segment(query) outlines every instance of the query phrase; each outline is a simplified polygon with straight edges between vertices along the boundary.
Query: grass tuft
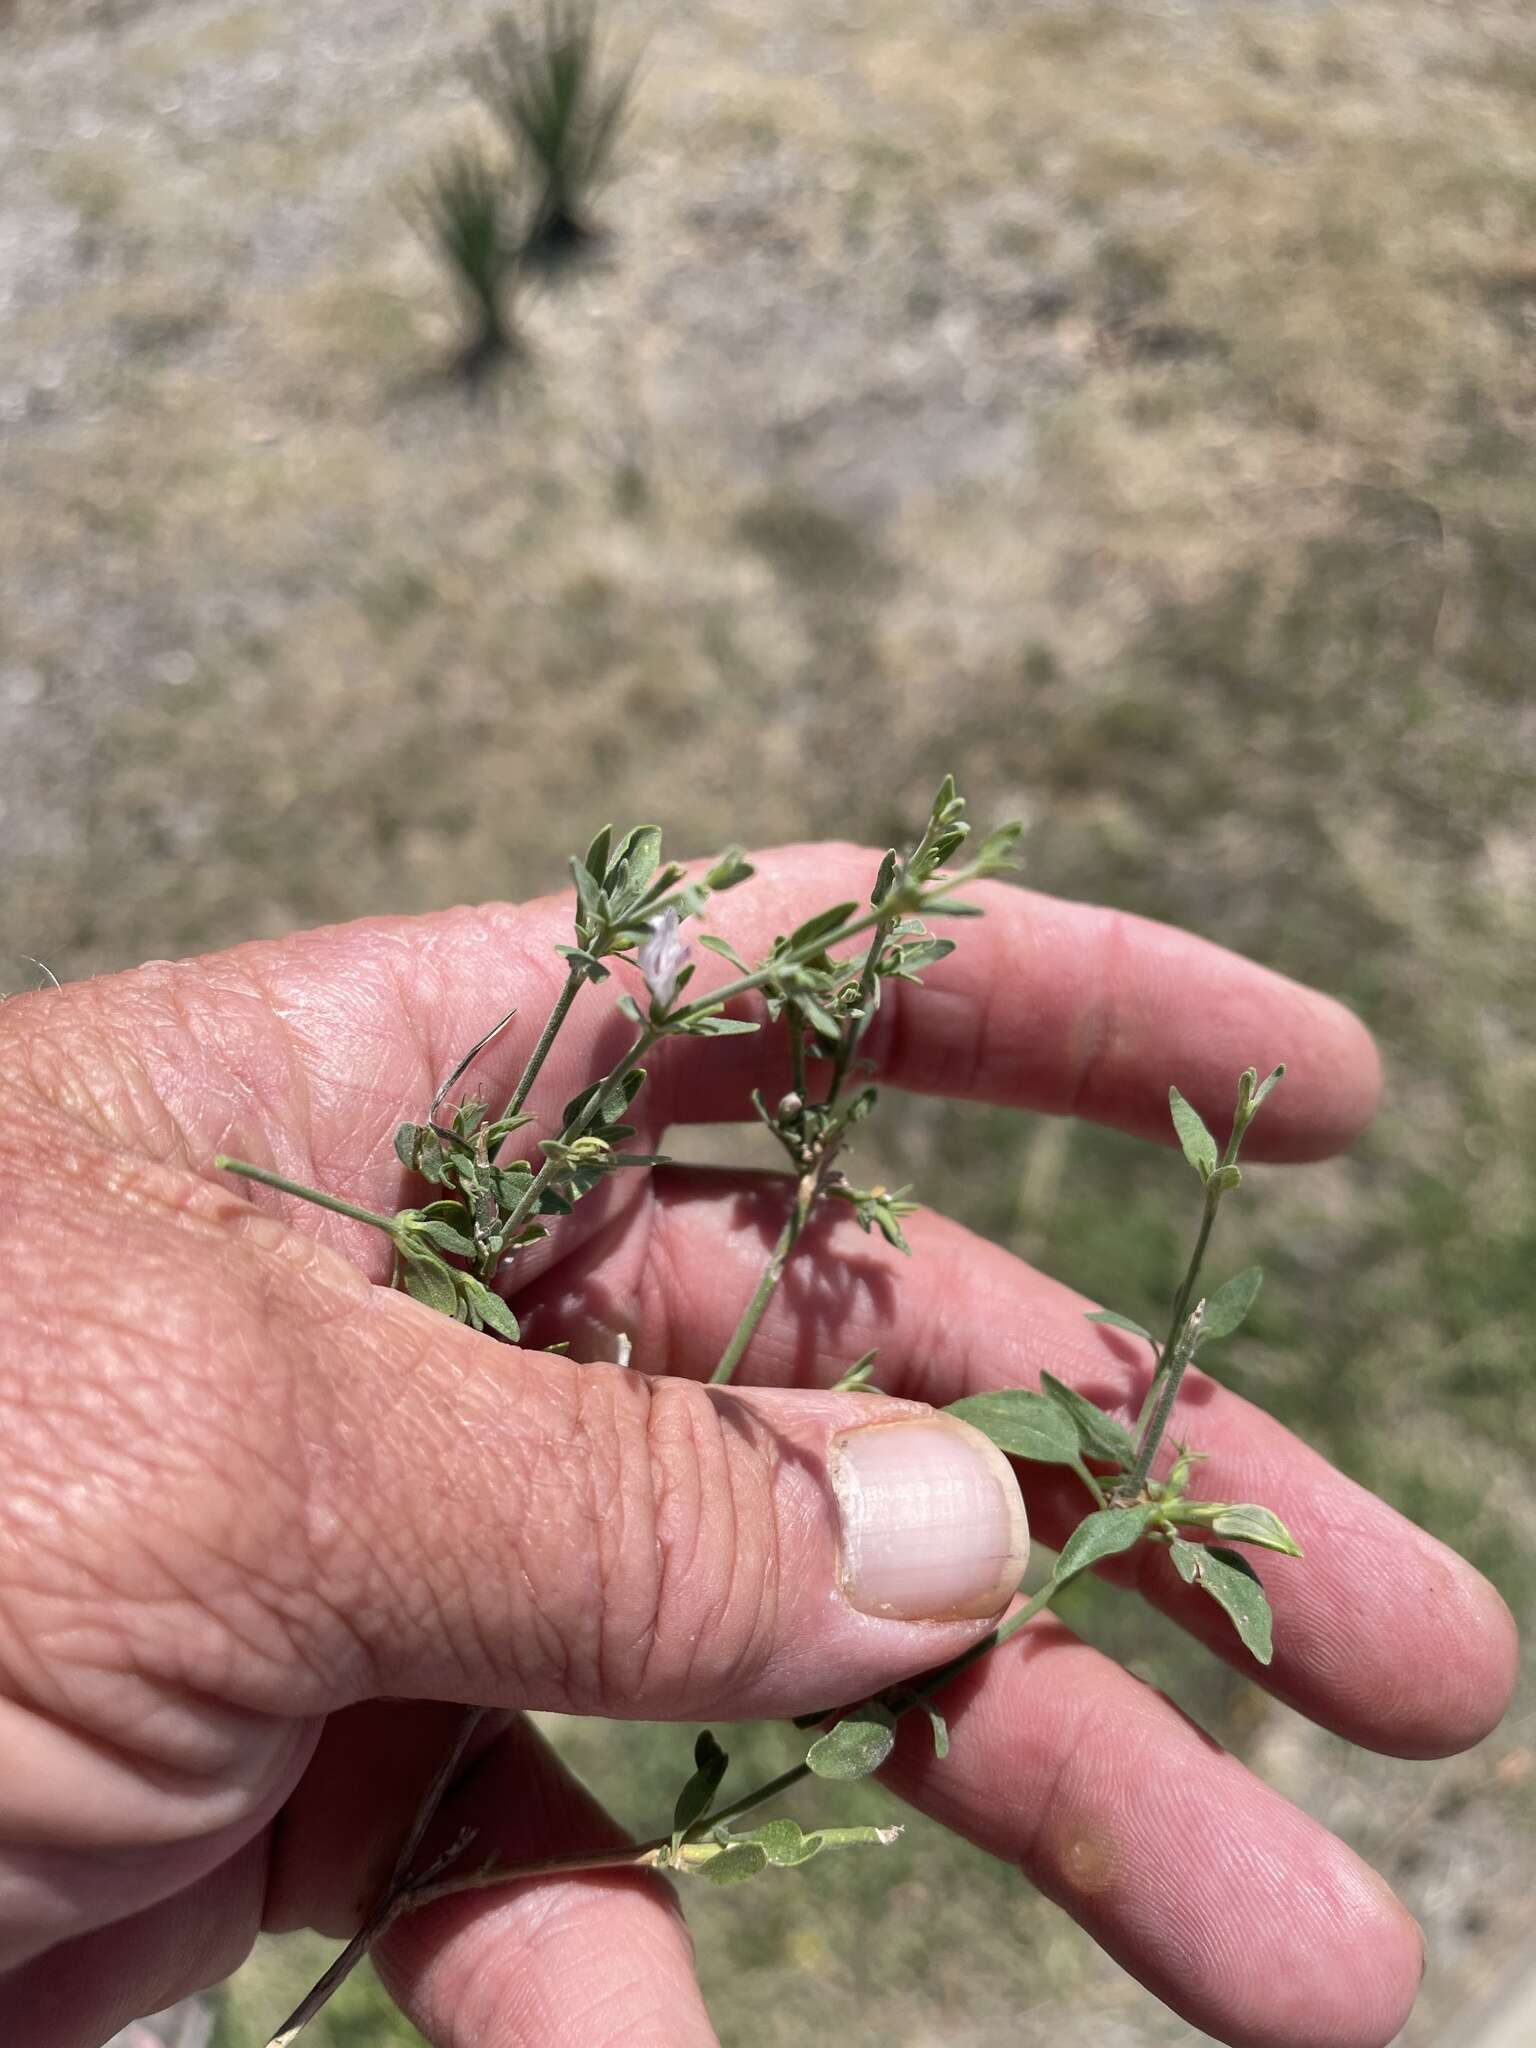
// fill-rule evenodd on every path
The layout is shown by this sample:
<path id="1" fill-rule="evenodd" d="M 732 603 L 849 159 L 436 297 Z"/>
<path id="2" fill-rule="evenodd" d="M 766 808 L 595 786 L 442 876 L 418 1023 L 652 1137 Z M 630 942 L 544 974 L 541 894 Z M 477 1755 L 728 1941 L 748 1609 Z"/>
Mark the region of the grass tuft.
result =
<path id="1" fill-rule="evenodd" d="M 634 64 L 610 68 L 604 55 L 592 0 L 547 0 L 541 20 L 531 29 L 510 12 L 499 17 L 472 74 L 482 99 L 536 183 L 539 195 L 525 244 L 527 253 L 556 258 L 595 238 L 597 230 L 589 211 L 591 197 L 610 175 L 614 151 L 626 117 L 634 84 Z"/>
<path id="2" fill-rule="evenodd" d="M 419 226 L 423 237 L 457 285 L 474 325 L 462 359 L 466 370 L 483 368 L 512 351 L 516 337 L 507 310 L 516 273 L 517 251 L 512 196 L 505 171 L 490 162 L 478 145 L 462 144 L 445 153 L 433 165 L 419 194 Z"/>

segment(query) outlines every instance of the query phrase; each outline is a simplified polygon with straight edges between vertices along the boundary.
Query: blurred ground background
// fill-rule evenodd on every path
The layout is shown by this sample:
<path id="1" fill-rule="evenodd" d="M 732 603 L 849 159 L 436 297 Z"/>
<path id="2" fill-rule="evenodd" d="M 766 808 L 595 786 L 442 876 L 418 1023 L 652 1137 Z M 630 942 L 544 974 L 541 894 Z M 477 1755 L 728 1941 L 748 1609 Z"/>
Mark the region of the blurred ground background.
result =
<path id="1" fill-rule="evenodd" d="M 69 978 L 308 922 L 558 886 L 568 848 L 606 818 L 657 818 L 687 851 L 821 833 L 900 834 L 950 768 L 983 818 L 1026 812 L 1031 882 L 1173 919 L 1346 996 L 1382 1036 L 1392 1087 L 1379 1127 L 1349 1161 L 1259 1185 L 1225 1232 L 1223 1265 L 1263 1257 L 1271 1278 L 1228 1376 L 1488 1569 L 1527 1620 L 1536 1601 L 1531 1333 L 1536 1321 L 1533 765 L 1536 761 L 1536 17 L 1517 0 L 1336 5 L 1195 0 L 692 0 L 611 9 L 615 46 L 646 51 L 602 259 L 527 300 L 525 364 L 472 398 L 449 376 L 453 303 L 401 211 L 433 153 L 477 125 L 460 66 L 488 11 L 464 0 L 0 0 L 0 844 L 0 985 L 25 985 L 33 954 Z M 694 1902 L 705 1982 L 726 2043 L 1195 2043 L 1013 1874 L 915 1825 L 900 1851 Z M 1438 2043 L 1510 1960 L 1536 1875 L 1534 1696 L 1474 1756 L 1422 1767 L 1351 1755 L 1098 1588 L 1068 1611 L 1379 1865 L 1428 1929 L 1432 1967 L 1408 2043 Z M 1187 1227 L 1170 1161 L 1097 1131 L 925 1104 L 886 1119 L 882 1163 L 1025 1255 L 1134 1315 L 1163 1302 Z M 562 1745 L 630 1822 L 649 1831 L 670 1798 L 692 1731 L 560 1729 Z M 229 1991 L 220 2048 L 253 2048 L 314 1958 L 269 1948 Z M 364 1983 L 335 2006 L 316 2043 L 387 2048 L 414 2038 Z"/>

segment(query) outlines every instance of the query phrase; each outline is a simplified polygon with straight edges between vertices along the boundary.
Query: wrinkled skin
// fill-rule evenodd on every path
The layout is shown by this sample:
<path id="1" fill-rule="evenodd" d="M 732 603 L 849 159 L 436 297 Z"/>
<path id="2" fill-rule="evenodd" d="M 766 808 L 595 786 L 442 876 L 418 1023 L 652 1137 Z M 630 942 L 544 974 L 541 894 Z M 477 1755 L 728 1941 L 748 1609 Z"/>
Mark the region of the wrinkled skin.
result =
<path id="1" fill-rule="evenodd" d="M 680 1168 L 622 1177 L 526 1259 L 516 1300 L 530 1345 L 572 1337 L 576 1359 L 604 1360 L 630 1335 L 634 1370 L 502 1348 L 382 1288 L 388 1247 L 366 1228 L 215 1175 L 214 1154 L 246 1156 L 385 1210 L 408 1198 L 389 1138 L 509 1000 L 521 1015 L 476 1076 L 486 1094 L 504 1093 L 557 990 L 567 911 L 557 902 L 366 923 L 13 1000 L 0 1009 L 0 1266 L 7 1298 L 0 1336 L 0 2014 L 26 2048 L 91 2048 L 122 2022 L 234 1969 L 259 1927 L 355 1927 L 468 1700 L 493 1708 L 446 1806 L 447 1836 L 474 1815 L 483 1853 L 523 1860 L 618 1839 L 515 1712 L 528 1707 L 683 1720 L 797 1712 L 889 1682 L 963 1649 L 987 1624 L 869 1620 L 835 1591 L 824 1461 L 827 1438 L 879 1399 L 813 1392 L 878 1342 L 882 1384 L 914 1404 L 1033 1380 L 1044 1365 L 1129 1417 L 1145 1386 L 1145 1346 L 1085 1322 L 1080 1298 L 935 1214 L 914 1217 L 910 1268 L 841 1219 L 819 1222 L 751 1350 L 738 1389 L 703 1389 L 783 1213 L 776 1182 Z M 904 1797 L 1023 1869 L 1163 1999 L 1238 2048 L 1370 2048 L 1401 2026 L 1422 1970 L 1418 1930 L 1378 1877 L 1139 1683 L 1045 1618 L 951 1689 L 949 1761 L 906 1730 L 885 1776 Z M 1380 1081 L 1371 1042 L 1343 1009 L 1201 942 L 1134 919 L 991 886 L 959 953 L 883 1007 L 868 1046 L 889 1085 L 1088 1117 L 1162 1140 L 1171 1080 L 1220 1128 L 1242 1066 L 1291 1068 L 1248 1142 L 1255 1158 L 1314 1160 L 1346 1145 L 1370 1117 Z M 1476 1573 L 1239 1399 L 1193 1374 L 1174 1425 L 1211 1453 L 1202 1491 L 1272 1504 L 1310 1555 L 1271 1562 L 1276 1694 L 1358 1744 L 1434 1757 L 1478 1741 L 1505 1707 L 1515 1662 L 1508 1612 Z M 573 1877 L 455 1898 L 399 1922 L 379 1960 L 401 2006 L 441 2048 L 691 2047 L 712 2041 L 672 1894 L 652 1876 Z M 641 1099 L 652 1124 L 741 1117 L 750 1085 L 783 1086 L 782 1047 L 768 1034 L 665 1048 Z M 748 955 L 823 903 L 866 890 L 875 857 L 839 847 L 771 854 L 757 883 L 719 902 L 711 921 Z M 607 991 L 586 993 L 534 1100 L 557 1106 L 624 1042 Z M 1224 1655 L 1241 1657 L 1220 1615 L 1150 1550 L 1132 1568 L 1140 1591 Z M 1034 1528 L 1056 1542 L 1082 1508 L 1067 1483 L 1025 1474 Z"/>

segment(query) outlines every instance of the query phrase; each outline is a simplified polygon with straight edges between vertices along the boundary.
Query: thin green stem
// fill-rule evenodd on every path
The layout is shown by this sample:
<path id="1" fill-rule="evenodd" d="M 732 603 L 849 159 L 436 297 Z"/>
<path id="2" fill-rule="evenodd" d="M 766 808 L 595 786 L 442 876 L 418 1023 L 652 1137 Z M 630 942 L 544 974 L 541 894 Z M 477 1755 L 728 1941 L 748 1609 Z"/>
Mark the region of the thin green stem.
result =
<path id="1" fill-rule="evenodd" d="M 614 1087 L 624 1080 L 663 1033 L 647 1025 L 617 1064 L 590 1093 L 585 1107 L 560 1133 L 560 1142 L 569 1145 L 585 1133 Z M 543 1193 L 560 1169 L 557 1160 L 547 1158 L 501 1228 L 504 1239 L 510 1243 L 535 1211 Z"/>
<path id="2" fill-rule="evenodd" d="M 666 1019 L 669 1031 L 694 1020 L 741 995 L 753 992 L 767 983 L 780 977 L 786 969 L 803 964 L 799 954 L 785 954 L 725 984 L 720 985 L 685 1008 L 674 1012 Z M 871 912 L 845 924 L 842 928 L 817 940 L 805 949 L 804 958 L 808 959 L 869 929 L 878 922 L 884 913 Z"/>
<path id="3" fill-rule="evenodd" d="M 609 1851 L 581 1852 L 504 1868 L 483 1868 L 402 1888 L 384 1913 L 377 1913 L 310 1993 L 268 2048 L 286 2048 L 393 1920 L 419 1907 L 459 1893 L 545 1878 L 619 1868 L 657 1868 L 672 1839 L 664 1834 L 637 1845 Z M 902 1690 L 906 1696 L 892 1709 L 897 1719 L 1017 1633 L 1049 1606 L 1077 1573 L 1051 1579 L 1020 1611 L 956 1659 Z M 689 1829 L 690 1836 L 704 1836 L 781 1796 L 812 1775 L 809 1763 L 803 1760 L 717 1808 Z"/>
<path id="4" fill-rule="evenodd" d="M 1198 1335 L 1195 1318 L 1185 1324 L 1174 1347 L 1169 1368 L 1163 1378 L 1158 1399 L 1142 1439 L 1135 1462 L 1122 1488 L 1125 1499 L 1134 1500 L 1141 1495 L 1150 1473 L 1152 1463 L 1175 1406 L 1184 1376 L 1195 1354 Z"/>
<path id="5" fill-rule="evenodd" d="M 828 1107 L 834 1104 L 845 1082 L 858 1045 L 868 1026 L 877 984 L 879 959 L 890 930 L 897 920 L 894 914 L 883 914 L 875 925 L 858 986 L 854 1017 L 849 1019 L 842 1035 L 824 1105 Z"/>
<path id="6" fill-rule="evenodd" d="M 1213 1193 L 1207 1189 L 1200 1229 L 1182 1281 L 1173 1303 L 1168 1333 L 1158 1355 L 1158 1362 L 1138 1419 L 1138 1435 L 1144 1440 L 1149 1418 L 1157 1402 L 1173 1350 L 1188 1314 L 1220 1201 L 1220 1192 Z"/>
<path id="7" fill-rule="evenodd" d="M 696 1824 L 689 1834 L 707 1835 L 713 1828 L 726 1823 L 766 1803 L 804 1780 L 810 1773 L 810 1767 L 803 1760 L 784 1772 L 720 1807 Z"/>
<path id="8" fill-rule="evenodd" d="M 555 1040 L 565 1021 L 585 976 L 579 968 L 572 966 L 568 972 L 566 981 L 535 1046 L 502 1113 L 504 1119 L 514 1116 L 521 1111 Z"/>
<path id="9" fill-rule="evenodd" d="M 803 1035 L 797 1028 L 790 1033 L 790 1050 L 792 1087 L 803 1103 L 806 1099 L 807 1087 L 806 1063 Z"/>
<path id="10" fill-rule="evenodd" d="M 1105 1494 L 1097 1478 L 1080 1457 L 1074 1461 L 1072 1468 L 1084 1484 L 1094 1501 L 1096 1508 L 1101 1509 L 1107 1504 Z"/>
<path id="11" fill-rule="evenodd" d="M 1022 1629 L 1050 1606 L 1067 1584 L 1079 1574 L 1075 1572 L 1050 1580 L 1021 1610 L 949 1663 L 899 1689 L 904 1696 L 892 1710 L 897 1720 Z M 689 1833 L 706 1834 L 713 1828 L 734 1819 L 789 1790 L 812 1774 L 810 1764 L 803 1760 L 786 1771 L 710 1813 Z"/>
<path id="12" fill-rule="evenodd" d="M 1138 1420 L 1138 1454 L 1132 1472 L 1117 1492 L 1133 1499 L 1144 1486 L 1176 1399 L 1181 1379 L 1193 1355 L 1193 1350 L 1179 1362 L 1178 1347 L 1194 1300 L 1199 1277 L 1223 1192 L 1216 1180 L 1222 1169 L 1235 1164 L 1252 1114 L 1235 1116 L 1227 1147 L 1206 1187 L 1201 1224 L 1191 1256 L 1172 1308 L 1168 1332 Z"/>
<path id="13" fill-rule="evenodd" d="M 723 1384 L 730 1381 L 761 1320 L 801 1231 L 808 1210 L 798 1197 L 794 1209 L 784 1225 L 760 1277 L 757 1286 L 711 1376 L 711 1384 Z"/>
<path id="14" fill-rule="evenodd" d="M 229 1172 L 307 1201 L 312 1204 L 370 1225 L 392 1235 L 396 1229 L 396 1218 L 381 1214 L 291 1179 L 274 1171 L 219 1154 L 213 1161 L 216 1170 Z"/>
<path id="15" fill-rule="evenodd" d="M 843 1126 L 838 1125 L 828 1131 L 798 1183 L 794 1208 L 780 1233 L 756 1287 L 712 1375 L 711 1384 L 729 1383 L 757 1328 L 815 1206 L 839 1148 Z M 867 1019 L 867 1009 L 873 993 L 876 964 L 893 916 L 882 912 L 818 944 L 836 943 L 873 923 L 874 934 L 859 984 L 858 1013 L 845 1022 L 822 1110 L 831 1109 L 843 1085 Z M 792 1071 L 796 1090 L 804 1101 L 806 1077 L 803 1037 L 796 1023 L 791 1032 Z"/>

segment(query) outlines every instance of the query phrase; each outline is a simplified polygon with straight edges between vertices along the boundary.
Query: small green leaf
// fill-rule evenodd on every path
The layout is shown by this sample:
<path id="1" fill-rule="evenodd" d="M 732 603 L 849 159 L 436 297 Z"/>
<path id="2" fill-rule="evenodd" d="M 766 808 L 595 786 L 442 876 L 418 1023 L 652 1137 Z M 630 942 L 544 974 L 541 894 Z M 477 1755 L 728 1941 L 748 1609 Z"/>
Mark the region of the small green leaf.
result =
<path id="1" fill-rule="evenodd" d="M 403 1277 L 406 1291 L 416 1300 L 437 1311 L 452 1317 L 457 1315 L 459 1303 L 452 1272 L 443 1261 L 430 1254 L 402 1250 Z"/>
<path id="2" fill-rule="evenodd" d="M 394 1133 L 394 1148 L 397 1157 L 404 1166 L 414 1171 L 416 1167 L 416 1149 L 420 1134 L 419 1127 L 413 1123 L 407 1122 L 399 1125 Z"/>
<path id="3" fill-rule="evenodd" d="M 582 949 L 560 945 L 554 950 L 564 957 L 570 967 L 580 969 L 589 981 L 595 984 L 609 978 L 610 970 L 602 964 L 596 956 Z"/>
<path id="4" fill-rule="evenodd" d="M 877 1702 L 870 1702 L 849 1711 L 833 1728 L 810 1746 L 805 1761 L 815 1776 L 843 1781 L 860 1779 L 877 1770 L 890 1754 L 895 1742 L 895 1720 L 891 1713 Z"/>
<path id="5" fill-rule="evenodd" d="M 1200 1546 L 1175 1538 L 1170 1546 L 1176 1568 L 1186 1583 L 1200 1586 L 1221 1606 L 1234 1623 L 1241 1641 L 1259 1663 L 1267 1666 L 1272 1660 L 1272 1616 L 1262 1584 L 1253 1566 L 1238 1553 L 1215 1547 Z"/>
<path id="6" fill-rule="evenodd" d="M 769 1859 L 765 1849 L 757 1842 L 739 1841 L 724 1849 L 719 1854 L 702 1865 L 703 1874 L 711 1883 L 722 1886 L 748 1881 L 767 1867 Z"/>
<path id="7" fill-rule="evenodd" d="M 750 1034 L 758 1031 L 761 1027 L 757 1021 L 730 1018 L 719 1014 L 702 1016 L 687 1027 L 688 1034 L 709 1037 Z"/>
<path id="8" fill-rule="evenodd" d="M 427 1180 L 440 1185 L 451 1185 L 451 1178 L 447 1167 L 444 1147 L 436 1132 L 428 1127 L 418 1127 L 415 1163 L 417 1171 Z"/>
<path id="9" fill-rule="evenodd" d="M 996 1445 L 1009 1454 L 1037 1462 L 1072 1465 L 1079 1457 L 1079 1435 L 1075 1424 L 1062 1407 L 1043 1394 L 1017 1389 L 965 1397 L 944 1410 L 981 1430 Z"/>
<path id="10" fill-rule="evenodd" d="M 573 858 L 570 865 L 578 899 L 578 914 L 575 921 L 578 937 L 589 936 L 597 929 L 601 916 L 601 879 L 593 877 L 582 864 Z"/>
<path id="11" fill-rule="evenodd" d="M 898 1840 L 904 1831 L 901 1825 L 881 1827 L 870 1825 L 857 1825 L 818 1830 L 814 1838 L 822 1849 L 835 1849 L 852 1846 L 874 1845 L 889 1846 Z"/>
<path id="12" fill-rule="evenodd" d="M 871 907 L 879 908 L 882 900 L 889 891 L 897 871 L 898 859 L 896 850 L 892 849 L 887 852 L 882 860 L 870 898 Z"/>
<path id="13" fill-rule="evenodd" d="M 740 1842 L 755 1843 L 763 1849 L 768 1863 L 779 1868 L 793 1867 L 809 1860 L 817 1854 L 823 1845 L 822 1836 L 818 1833 L 807 1835 L 793 1819 L 777 1817 L 753 1829 L 744 1831 L 734 1839 Z"/>
<path id="14" fill-rule="evenodd" d="M 487 1113 L 488 1104 L 473 1098 L 465 1098 L 453 1112 L 453 1125 L 458 1134 L 465 1139 L 472 1139 Z"/>
<path id="15" fill-rule="evenodd" d="M 869 1386 L 877 1351 L 872 1349 L 863 1354 L 835 1381 L 829 1391 L 835 1392 L 880 1391 Z"/>
<path id="16" fill-rule="evenodd" d="M 634 828 L 616 850 L 607 878 L 608 888 L 619 893 L 625 906 L 631 906 L 643 896 L 660 863 L 662 836 L 659 827 L 648 825 Z M 623 915 L 622 909 L 616 906 L 616 915 Z"/>
<path id="17" fill-rule="evenodd" d="M 1242 1325 L 1259 1293 L 1263 1278 L 1262 1268 L 1254 1265 L 1244 1269 L 1226 1282 L 1207 1298 L 1200 1336 L 1202 1344 L 1210 1339 L 1228 1337 Z"/>
<path id="18" fill-rule="evenodd" d="M 1224 1508 L 1207 1523 L 1212 1533 L 1232 1541 L 1246 1542 L 1292 1557 L 1300 1557 L 1302 1552 L 1280 1519 L 1270 1509 L 1252 1504 L 1236 1504 Z"/>
<path id="19" fill-rule="evenodd" d="M 512 1310 L 501 1297 L 473 1276 L 459 1273 L 456 1277 L 458 1287 L 485 1327 L 514 1345 L 520 1341 L 520 1327 Z"/>
<path id="20" fill-rule="evenodd" d="M 1206 1185 L 1218 1192 L 1229 1192 L 1242 1185 L 1242 1170 L 1235 1163 L 1217 1167 Z"/>
<path id="21" fill-rule="evenodd" d="M 1074 1530 L 1059 1555 L 1055 1575 L 1059 1580 L 1073 1575 L 1100 1561 L 1129 1550 L 1141 1539 L 1153 1511 L 1145 1507 L 1104 1509 L 1088 1516 Z"/>
<path id="22" fill-rule="evenodd" d="M 925 914 L 944 915 L 954 917 L 976 918 L 985 914 L 982 907 L 961 899 L 940 896 L 924 898 L 923 907 Z"/>
<path id="23" fill-rule="evenodd" d="M 755 1844 L 763 1849 L 769 1863 L 777 1868 L 791 1868 L 808 1861 L 823 1850 L 870 1845 L 887 1846 L 899 1838 L 902 1828 L 861 1825 L 804 1832 L 794 1820 L 777 1818 L 736 1836 L 733 1843 Z"/>
<path id="24" fill-rule="evenodd" d="M 710 1731 L 704 1730 L 697 1739 L 694 1752 L 695 1770 L 678 1795 L 673 1815 L 673 1837 L 674 1845 L 708 1812 L 728 1768 L 729 1756 L 718 1744 Z"/>
<path id="25" fill-rule="evenodd" d="M 788 943 L 792 951 L 815 950 L 817 943 L 831 937 L 860 907 L 853 901 L 835 905 L 808 919 L 791 933 Z"/>
<path id="26" fill-rule="evenodd" d="M 887 1242 L 901 1253 L 910 1256 L 910 1246 L 902 1231 L 897 1217 L 885 1202 L 877 1200 L 870 1205 L 872 1220 Z"/>
<path id="27" fill-rule="evenodd" d="M 472 1237 L 444 1221 L 418 1217 L 411 1226 L 413 1234 L 426 1238 L 434 1247 L 465 1257 L 475 1257 L 478 1249 Z"/>
<path id="28" fill-rule="evenodd" d="M 919 1704 L 926 1713 L 929 1720 L 934 1743 L 935 1757 L 941 1761 L 947 1760 L 950 1749 L 950 1739 L 946 1718 L 926 1698 L 919 1699 Z"/>
<path id="29" fill-rule="evenodd" d="M 956 950 L 956 942 L 943 939 L 926 939 L 915 944 L 907 945 L 896 950 L 896 970 L 903 975 L 911 975 L 916 971 L 941 961 Z"/>
<path id="30" fill-rule="evenodd" d="M 619 996 L 616 1003 L 617 1010 L 634 1025 L 641 1026 L 644 1021 L 638 1006 L 633 997 L 626 993 Z"/>
<path id="31" fill-rule="evenodd" d="M 608 869 L 612 836 L 612 825 L 606 825 L 593 837 L 586 854 L 584 864 L 587 873 L 600 885 L 605 881 Z"/>
<path id="32" fill-rule="evenodd" d="M 1169 1095 L 1172 1120 L 1186 1159 L 1205 1182 L 1216 1168 L 1219 1156 L 1216 1142 L 1200 1116 L 1175 1087 L 1170 1087 Z"/>
<path id="33" fill-rule="evenodd" d="M 726 891 L 751 878 L 757 872 L 744 857 L 739 848 L 729 848 L 720 855 L 704 877 L 705 889 L 716 892 Z"/>
<path id="34" fill-rule="evenodd" d="M 501 1208 L 509 1213 L 514 1210 L 527 1192 L 533 1177 L 531 1167 L 520 1161 L 507 1167 L 494 1167 L 488 1170 L 490 1185 Z"/>
<path id="35" fill-rule="evenodd" d="M 1147 1329 L 1133 1320 L 1114 1311 L 1101 1310 L 1088 1313 L 1087 1320 L 1123 1330 L 1142 1338 L 1155 1346 L 1157 1341 Z"/>
<path id="36" fill-rule="evenodd" d="M 1249 1107 L 1250 1116 L 1257 1111 L 1272 1091 L 1285 1076 L 1286 1068 L 1282 1062 L 1252 1091 Z"/>
<path id="37" fill-rule="evenodd" d="M 1060 1406 L 1073 1421 L 1081 1450 L 1091 1457 L 1126 1469 L 1135 1463 L 1136 1445 L 1124 1425 L 1048 1372 L 1042 1372 L 1041 1383 L 1044 1394 Z"/>
<path id="38" fill-rule="evenodd" d="M 561 1130 L 567 1130 L 584 1115 L 593 1099 L 601 1091 L 606 1090 L 601 1106 L 588 1126 L 590 1134 L 600 1134 L 608 1126 L 622 1118 L 644 1082 L 645 1069 L 636 1068 L 629 1071 L 620 1082 L 600 1081 L 590 1084 L 569 1101 L 563 1108 Z"/>
<path id="39" fill-rule="evenodd" d="M 700 932 L 696 934 L 698 944 L 703 948 L 725 959 L 742 973 L 750 972 L 747 964 L 727 940 L 716 934 L 705 932 Z"/>
<path id="40" fill-rule="evenodd" d="M 990 871 L 1016 867 L 1023 864 L 1014 857 L 1016 847 L 1023 835 L 1024 827 L 1020 821 L 1012 821 L 993 829 L 975 851 L 974 858 L 976 866 Z"/>

